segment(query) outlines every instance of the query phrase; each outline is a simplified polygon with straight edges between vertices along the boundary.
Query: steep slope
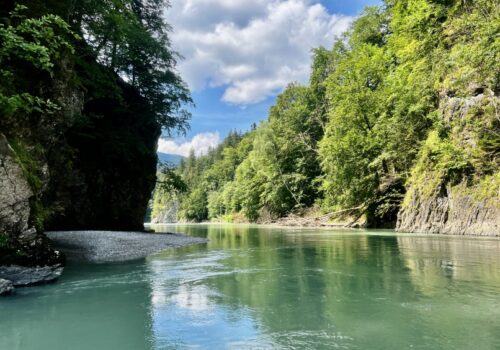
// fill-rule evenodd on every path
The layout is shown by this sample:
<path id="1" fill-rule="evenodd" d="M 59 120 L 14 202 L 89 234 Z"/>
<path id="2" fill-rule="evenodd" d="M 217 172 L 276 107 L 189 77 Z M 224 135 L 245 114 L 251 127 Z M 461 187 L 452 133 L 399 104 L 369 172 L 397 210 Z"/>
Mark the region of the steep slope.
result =
<path id="1" fill-rule="evenodd" d="M 445 96 L 441 99 L 439 116 L 444 122 L 445 135 L 441 136 L 436 132 L 431 133 L 422 149 L 416 166 L 409 181 L 408 192 L 398 216 L 397 230 L 407 232 L 422 232 L 467 235 L 483 235 L 500 236 L 500 176 L 496 156 L 498 152 L 497 144 L 486 142 L 485 129 L 498 134 L 500 125 L 496 110 L 500 103 L 500 99 L 489 89 L 475 96 L 467 97 L 451 97 Z"/>
<path id="2" fill-rule="evenodd" d="M 175 65 L 174 53 L 170 49 L 167 34 L 169 27 L 163 20 L 164 1 L 142 2 L 117 1 L 97 3 L 85 0 L 74 3 L 53 1 L 25 0 L 20 6 L 9 0 L 0 9 L 0 124 L 0 265 L 18 264 L 28 266 L 58 265 L 64 258 L 52 249 L 42 231 L 49 229 L 107 229 L 142 230 L 148 202 L 156 182 L 157 160 L 156 147 L 161 131 L 185 127 L 189 115 L 182 110 L 182 104 L 190 101 L 189 91 L 173 69 Z M 61 272 L 49 269 L 44 271 L 55 276 Z"/>
<path id="3" fill-rule="evenodd" d="M 258 125 L 242 143 L 250 146 L 241 148 L 223 144 L 214 156 L 190 157 L 178 172 L 188 186 L 187 194 L 174 197 L 158 195 L 157 207 L 179 208 L 178 219 L 197 221 L 211 219 L 225 220 L 272 221 L 288 216 L 292 218 L 314 212 L 314 219 L 344 219 L 345 224 L 381 228 L 395 228 L 400 231 L 457 234 L 500 235 L 500 118 L 499 113 L 500 73 L 500 2 L 491 0 L 463 1 L 385 0 L 383 6 L 366 8 L 344 35 L 334 42 L 331 49 L 319 48 L 314 50 L 309 83 L 305 85 L 292 83 L 279 95 L 266 120 Z"/>

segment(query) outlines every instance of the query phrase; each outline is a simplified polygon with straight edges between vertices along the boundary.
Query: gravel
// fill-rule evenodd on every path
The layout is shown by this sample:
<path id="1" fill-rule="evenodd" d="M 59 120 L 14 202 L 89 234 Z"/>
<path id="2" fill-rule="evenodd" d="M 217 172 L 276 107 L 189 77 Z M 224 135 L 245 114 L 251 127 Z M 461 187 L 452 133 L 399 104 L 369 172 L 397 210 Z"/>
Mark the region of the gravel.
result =
<path id="1" fill-rule="evenodd" d="M 153 233 L 131 232 L 105 231 L 54 231 L 52 232 L 47 232 L 47 236 L 53 241 L 55 248 L 65 253 L 69 260 L 86 261 L 96 263 L 115 262 L 139 259 L 162 251 L 171 248 L 175 248 L 195 244 L 207 243 L 206 239 L 170 233 Z"/>

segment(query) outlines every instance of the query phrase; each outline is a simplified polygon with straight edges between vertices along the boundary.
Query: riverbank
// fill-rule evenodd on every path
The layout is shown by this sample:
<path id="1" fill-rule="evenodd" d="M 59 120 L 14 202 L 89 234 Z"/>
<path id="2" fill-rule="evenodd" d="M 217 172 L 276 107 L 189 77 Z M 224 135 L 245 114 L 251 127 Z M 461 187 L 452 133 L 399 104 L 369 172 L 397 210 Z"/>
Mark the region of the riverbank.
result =
<path id="1" fill-rule="evenodd" d="M 120 232 L 114 231 L 55 231 L 53 232 L 47 232 L 47 236 L 52 240 L 54 247 L 64 253 L 69 261 L 84 261 L 94 263 L 116 262 L 123 261 L 140 259 L 152 254 L 158 253 L 169 248 L 177 248 L 193 244 L 207 243 L 207 239 L 187 236 L 181 234 L 167 233 Z"/>
<path id="2" fill-rule="evenodd" d="M 46 233 L 56 251 L 63 253 L 69 261 L 97 263 L 120 262 L 139 259 L 172 248 L 177 248 L 189 245 L 206 243 L 207 239 L 187 236 L 175 233 L 154 233 L 132 232 L 100 231 L 55 231 Z M 0 266 L 0 296 L 14 293 L 14 287 L 20 287 L 55 282 L 61 275 L 64 268 L 60 265 L 37 267 Z"/>
<path id="3" fill-rule="evenodd" d="M 199 223 L 204 224 L 256 224 L 265 226 L 289 228 L 311 228 L 318 229 L 322 228 L 339 229 L 353 229 L 368 228 L 367 220 L 364 209 L 359 207 L 327 213 L 322 213 L 317 206 L 300 210 L 280 218 L 272 218 L 268 215 L 263 215 L 255 222 L 251 222 L 242 213 L 235 213 Z M 390 225 L 388 227 L 379 227 L 391 229 L 395 227 Z M 153 225 L 162 225 L 159 223 L 153 223 Z M 181 223 L 190 223 L 188 222 L 178 222 Z"/>

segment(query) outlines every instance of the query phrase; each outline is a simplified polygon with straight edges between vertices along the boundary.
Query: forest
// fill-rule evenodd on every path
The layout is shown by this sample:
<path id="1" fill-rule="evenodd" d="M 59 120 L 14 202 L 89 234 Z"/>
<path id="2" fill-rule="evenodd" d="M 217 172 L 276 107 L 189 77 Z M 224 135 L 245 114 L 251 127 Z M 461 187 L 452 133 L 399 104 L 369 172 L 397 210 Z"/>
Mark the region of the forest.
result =
<path id="1" fill-rule="evenodd" d="M 176 168 L 163 166 L 153 200 L 153 222 L 221 220 L 231 222 L 269 222 L 290 215 L 317 214 L 343 212 L 369 227 L 395 227 L 398 216 L 429 200 L 444 197 L 467 197 L 468 205 L 483 204 L 498 208 L 500 189 L 499 157 L 500 145 L 500 118 L 498 112 L 498 96 L 500 85 L 500 4 L 493 0 L 464 1 L 442 0 L 418 0 L 406 1 L 386 0 L 382 7 L 368 7 L 352 24 L 349 30 L 328 48 L 320 47 L 313 50 L 310 79 L 306 85 L 293 82 L 279 95 L 266 120 L 246 132 L 231 132 L 221 144 L 206 155 L 196 157 L 193 153 Z"/>

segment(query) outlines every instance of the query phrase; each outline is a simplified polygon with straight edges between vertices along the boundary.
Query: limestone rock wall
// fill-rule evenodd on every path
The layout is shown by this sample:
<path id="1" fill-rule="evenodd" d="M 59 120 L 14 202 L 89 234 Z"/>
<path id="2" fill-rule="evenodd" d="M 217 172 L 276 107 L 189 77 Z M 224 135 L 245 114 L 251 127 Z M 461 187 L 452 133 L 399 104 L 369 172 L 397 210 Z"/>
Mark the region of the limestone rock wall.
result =
<path id="1" fill-rule="evenodd" d="M 50 246 L 48 239 L 33 226 L 33 207 L 32 202 L 34 194 L 28 181 L 26 173 L 18 159 L 17 155 L 4 135 L 0 133 L 0 264 L 17 264 L 30 266 L 57 264 L 63 262 L 62 256 Z"/>
<path id="2" fill-rule="evenodd" d="M 403 208 L 398 215 L 397 230 L 403 232 L 418 232 L 448 234 L 465 235 L 494 236 L 500 236 L 500 209 L 491 202 L 479 202 L 469 195 L 465 195 L 458 190 L 448 187 L 445 192 L 434 197 L 425 199 L 419 197 L 418 194 L 414 193 L 409 206 Z"/>
<path id="3" fill-rule="evenodd" d="M 24 174 L 21 166 L 16 159 L 16 154 L 7 141 L 6 137 L 0 133 L 0 230 L 7 232 L 11 232 L 18 235 L 28 230 L 28 222 L 30 215 L 30 198 L 34 195 Z"/>
<path id="4" fill-rule="evenodd" d="M 424 146 L 408 184 L 406 197 L 398 214 L 397 230 L 403 232 L 417 232 L 467 235 L 500 236 L 500 197 L 499 150 L 496 145 L 500 144 L 500 120 L 498 116 L 498 108 L 500 100 L 492 90 L 481 91 L 476 95 L 468 97 L 441 96 L 439 115 L 443 124 L 442 135 L 436 136 L 429 144 Z"/>

